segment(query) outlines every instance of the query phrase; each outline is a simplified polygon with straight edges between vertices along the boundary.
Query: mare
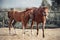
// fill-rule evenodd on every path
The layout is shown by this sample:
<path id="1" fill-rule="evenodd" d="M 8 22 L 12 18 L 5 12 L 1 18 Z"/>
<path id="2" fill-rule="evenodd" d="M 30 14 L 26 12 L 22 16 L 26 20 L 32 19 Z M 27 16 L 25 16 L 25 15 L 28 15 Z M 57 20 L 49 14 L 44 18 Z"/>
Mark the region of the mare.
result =
<path id="1" fill-rule="evenodd" d="M 32 34 L 33 25 L 35 21 L 37 25 L 37 36 L 38 34 L 39 29 L 38 24 L 41 23 L 42 23 L 42 28 L 43 38 L 45 35 L 44 34 L 44 30 L 46 22 L 46 17 L 48 14 L 48 7 L 38 7 L 40 8 L 35 8 L 37 9 L 33 10 L 33 16 L 31 26 L 31 32 Z"/>

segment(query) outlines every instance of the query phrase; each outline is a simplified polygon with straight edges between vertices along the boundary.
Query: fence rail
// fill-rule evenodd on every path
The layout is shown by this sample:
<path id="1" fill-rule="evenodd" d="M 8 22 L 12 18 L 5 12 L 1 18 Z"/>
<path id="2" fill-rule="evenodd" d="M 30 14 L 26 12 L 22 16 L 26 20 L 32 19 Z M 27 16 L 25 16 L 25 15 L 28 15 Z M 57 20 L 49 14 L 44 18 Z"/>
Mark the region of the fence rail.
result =
<path id="1" fill-rule="evenodd" d="M 55 25 L 60 26 L 60 12 L 48 12 L 49 14 L 47 21 L 46 25 L 47 24 L 48 25 L 52 24 Z M 2 23 L 3 27 L 5 24 L 5 22 L 8 22 L 4 20 L 7 20 L 6 17 L 8 18 L 6 14 L 7 14 L 8 11 L 0 11 L 0 14 L 2 14 L 1 17 L 3 14 L 2 20 L 3 18 Z"/>

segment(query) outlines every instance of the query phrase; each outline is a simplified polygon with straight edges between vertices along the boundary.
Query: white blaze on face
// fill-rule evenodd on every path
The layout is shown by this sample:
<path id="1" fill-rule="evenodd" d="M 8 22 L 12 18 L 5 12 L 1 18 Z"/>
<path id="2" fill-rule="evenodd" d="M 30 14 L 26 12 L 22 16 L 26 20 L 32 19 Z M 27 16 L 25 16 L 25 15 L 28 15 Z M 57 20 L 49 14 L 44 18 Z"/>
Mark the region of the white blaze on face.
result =
<path id="1" fill-rule="evenodd" d="M 46 14 L 46 18 L 48 18 L 48 9 L 45 9 Z"/>
<path id="2" fill-rule="evenodd" d="M 48 9 L 45 9 L 46 15 L 48 15 Z"/>

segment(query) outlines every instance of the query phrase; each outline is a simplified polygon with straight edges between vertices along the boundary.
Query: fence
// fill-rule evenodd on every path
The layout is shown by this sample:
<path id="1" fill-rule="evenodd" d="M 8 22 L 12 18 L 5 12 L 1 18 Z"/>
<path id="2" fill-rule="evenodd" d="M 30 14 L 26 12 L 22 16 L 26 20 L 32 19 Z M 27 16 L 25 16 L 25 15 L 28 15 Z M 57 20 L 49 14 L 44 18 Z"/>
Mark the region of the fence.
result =
<path id="1" fill-rule="evenodd" d="M 60 12 L 49 12 L 49 15 L 47 21 L 46 26 L 50 25 L 51 26 L 55 25 L 56 26 L 60 26 Z M 7 20 L 8 20 L 7 14 L 8 16 L 7 11 L 0 11 L 0 27 L 2 24 L 3 28 L 4 26 L 8 26 Z"/>
<path id="2" fill-rule="evenodd" d="M 49 17 L 47 24 L 53 24 L 59 26 L 60 26 L 60 12 L 49 12 L 49 14 L 48 19 Z"/>

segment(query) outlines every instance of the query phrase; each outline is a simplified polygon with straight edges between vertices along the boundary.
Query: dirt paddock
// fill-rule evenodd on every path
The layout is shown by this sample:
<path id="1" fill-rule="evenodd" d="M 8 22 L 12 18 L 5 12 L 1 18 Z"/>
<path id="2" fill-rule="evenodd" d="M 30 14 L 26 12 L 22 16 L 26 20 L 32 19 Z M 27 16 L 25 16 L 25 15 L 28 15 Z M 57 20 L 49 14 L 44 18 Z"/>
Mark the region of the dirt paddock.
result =
<path id="1" fill-rule="evenodd" d="M 42 37 L 42 29 L 39 29 L 39 34 L 40 35 L 36 36 L 36 29 L 33 29 L 33 34 L 31 36 L 31 29 L 26 29 L 25 31 L 25 35 L 23 35 L 23 33 L 22 29 L 16 29 L 16 35 L 14 35 L 14 29 L 12 27 L 12 32 L 10 33 L 13 33 L 9 35 L 9 31 L 8 28 L 0 28 L 0 40 L 60 40 L 60 28 L 49 29 L 45 29 L 45 38 Z"/>

